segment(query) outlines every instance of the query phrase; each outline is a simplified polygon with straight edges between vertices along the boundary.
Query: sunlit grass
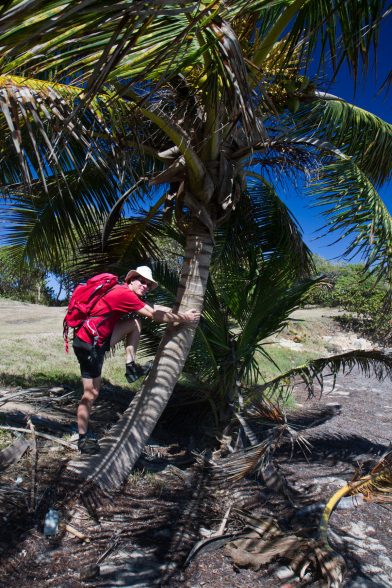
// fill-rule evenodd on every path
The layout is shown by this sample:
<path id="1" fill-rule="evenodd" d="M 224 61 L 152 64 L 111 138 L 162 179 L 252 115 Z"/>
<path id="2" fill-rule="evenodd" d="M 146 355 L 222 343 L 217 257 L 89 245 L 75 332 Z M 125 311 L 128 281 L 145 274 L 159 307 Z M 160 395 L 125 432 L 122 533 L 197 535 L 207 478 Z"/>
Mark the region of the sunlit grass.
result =
<path id="1" fill-rule="evenodd" d="M 81 390 L 79 366 L 72 349 L 71 340 L 69 353 L 65 353 L 64 343 L 62 337 L 62 319 L 64 315 L 64 308 L 48 308 L 37 305 L 22 305 L 8 308 L 9 302 L 6 309 L 7 316 L 0 327 L 0 332 L 2 352 L 0 358 L 0 386 L 4 388 L 16 387 L 65 386 Z M 283 348 L 275 344 L 269 344 L 264 347 L 277 366 L 259 353 L 257 358 L 262 374 L 263 380 L 267 381 L 299 364 L 318 356 L 319 350 L 312 352 Z M 110 353 L 105 360 L 103 372 L 103 384 L 136 389 L 141 386 L 139 381 L 130 386 L 124 378 L 125 356 L 124 351 L 119 345 L 114 353 Z M 139 356 L 138 361 L 142 362 L 146 359 Z"/>
<path id="2" fill-rule="evenodd" d="M 265 356 L 260 353 L 258 354 L 257 359 L 262 375 L 263 381 L 268 381 L 298 365 L 300 365 L 309 360 L 319 357 L 319 353 L 315 352 L 295 350 L 274 345 L 270 345 L 266 346 L 266 351 L 273 361 L 269 361 Z"/>

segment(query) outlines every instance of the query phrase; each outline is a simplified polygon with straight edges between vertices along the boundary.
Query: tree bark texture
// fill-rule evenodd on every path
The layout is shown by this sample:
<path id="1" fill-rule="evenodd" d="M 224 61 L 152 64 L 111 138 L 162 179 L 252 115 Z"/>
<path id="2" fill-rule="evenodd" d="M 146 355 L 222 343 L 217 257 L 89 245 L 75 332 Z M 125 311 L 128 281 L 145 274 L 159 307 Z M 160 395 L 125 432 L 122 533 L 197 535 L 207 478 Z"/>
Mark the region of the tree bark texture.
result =
<path id="1" fill-rule="evenodd" d="M 168 325 L 160 344 L 152 369 L 144 384 L 120 419 L 111 430 L 109 435 L 100 441 L 101 453 L 96 456 L 86 457 L 68 464 L 67 474 L 101 489 L 114 489 L 121 485 L 138 459 L 169 400 L 180 375 L 192 344 L 195 332 L 195 326 L 179 325 Z M 195 225 L 187 235 L 184 261 L 177 295 L 176 306 L 180 312 L 195 308 L 201 311 L 208 277 L 213 244 L 211 235 L 199 225 Z"/>

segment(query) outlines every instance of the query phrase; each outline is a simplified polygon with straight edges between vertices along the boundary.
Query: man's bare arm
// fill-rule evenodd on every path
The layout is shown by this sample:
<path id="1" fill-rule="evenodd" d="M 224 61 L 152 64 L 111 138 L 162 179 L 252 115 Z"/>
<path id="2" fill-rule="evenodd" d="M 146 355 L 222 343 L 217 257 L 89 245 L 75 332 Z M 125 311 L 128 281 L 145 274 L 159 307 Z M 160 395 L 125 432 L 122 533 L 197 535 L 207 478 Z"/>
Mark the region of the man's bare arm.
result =
<path id="1" fill-rule="evenodd" d="M 198 322 L 200 318 L 200 312 L 195 309 L 191 309 L 188 311 L 175 313 L 169 307 L 159 306 L 153 307 L 146 305 L 137 312 L 141 315 L 151 319 L 159 323 L 185 323 L 194 324 Z"/>

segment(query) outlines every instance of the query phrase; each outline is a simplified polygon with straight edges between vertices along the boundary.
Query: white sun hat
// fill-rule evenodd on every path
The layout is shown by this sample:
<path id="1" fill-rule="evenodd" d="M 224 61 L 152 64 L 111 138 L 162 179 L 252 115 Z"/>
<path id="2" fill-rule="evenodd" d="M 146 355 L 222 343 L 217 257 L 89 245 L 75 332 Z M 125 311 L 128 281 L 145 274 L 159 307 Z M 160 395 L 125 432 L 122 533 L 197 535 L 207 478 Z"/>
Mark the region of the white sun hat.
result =
<path id="1" fill-rule="evenodd" d="M 136 276 L 140 276 L 144 278 L 150 282 L 151 284 L 151 289 L 153 289 L 157 288 L 158 284 L 153 278 L 151 269 L 147 266 L 140 266 L 135 269 L 131 269 L 127 274 L 125 278 L 125 282 L 128 283 Z"/>

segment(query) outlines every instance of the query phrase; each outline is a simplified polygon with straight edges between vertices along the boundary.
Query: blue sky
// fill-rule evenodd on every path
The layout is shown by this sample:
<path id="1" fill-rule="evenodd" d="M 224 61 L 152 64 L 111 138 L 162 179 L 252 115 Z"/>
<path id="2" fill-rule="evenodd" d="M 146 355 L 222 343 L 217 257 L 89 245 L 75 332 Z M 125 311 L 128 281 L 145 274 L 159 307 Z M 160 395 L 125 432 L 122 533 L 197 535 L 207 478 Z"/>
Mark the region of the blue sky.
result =
<path id="1" fill-rule="evenodd" d="M 355 105 L 371 112 L 388 122 L 392 124 L 392 87 L 389 92 L 384 91 L 380 92 L 380 87 L 390 72 L 391 68 L 392 42 L 392 16 L 388 16 L 381 31 L 378 54 L 378 62 L 377 73 L 371 60 L 370 61 L 367 76 L 361 75 L 357 82 L 356 92 L 354 94 L 354 82 L 346 66 L 340 71 L 335 82 L 323 84 L 322 89 L 338 96 Z M 334 261 L 341 257 L 344 251 L 344 241 L 328 246 L 337 238 L 337 234 L 320 239 L 316 238 L 316 231 L 323 225 L 323 220 L 317 210 L 309 208 L 306 198 L 296 193 L 292 192 L 286 196 L 285 201 L 293 212 L 302 227 L 305 241 L 312 250 L 323 257 Z M 382 187 L 379 192 L 392 213 L 392 181 Z"/>

